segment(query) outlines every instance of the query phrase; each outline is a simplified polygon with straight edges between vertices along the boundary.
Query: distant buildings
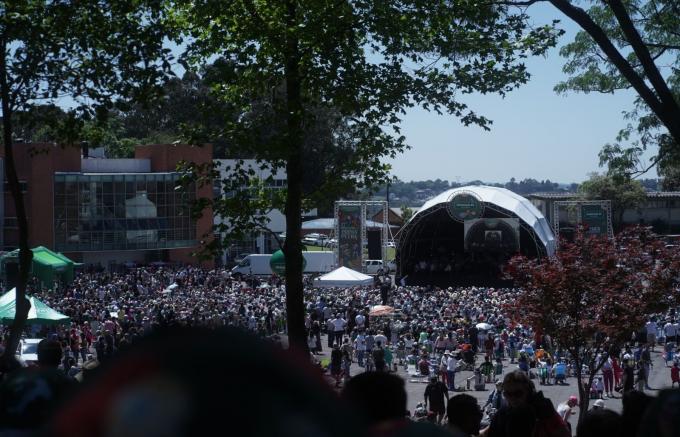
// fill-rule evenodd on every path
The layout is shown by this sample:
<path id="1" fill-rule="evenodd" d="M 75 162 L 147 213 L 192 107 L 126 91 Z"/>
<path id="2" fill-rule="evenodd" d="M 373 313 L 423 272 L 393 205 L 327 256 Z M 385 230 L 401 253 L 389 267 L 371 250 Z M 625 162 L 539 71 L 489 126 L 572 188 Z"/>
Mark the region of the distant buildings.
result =
<path id="1" fill-rule="evenodd" d="M 191 256 L 205 238 L 211 238 L 212 214 L 209 210 L 198 220 L 192 219 L 189 208 L 196 197 L 212 197 L 211 186 L 181 189 L 176 186 L 180 176 L 175 170 L 178 163 L 183 160 L 204 163 L 212 160 L 212 147 L 208 145 L 201 147 L 168 144 L 136 146 L 134 159 L 111 159 L 82 156 L 80 148 L 61 147 L 51 144 L 15 144 L 14 151 L 18 174 L 24 195 L 29 226 L 29 243 L 31 247 L 42 245 L 85 264 L 99 264 L 105 267 L 119 263 L 145 263 L 158 261 L 169 262 L 196 263 L 198 258 Z M 4 156 L 0 154 L 2 177 L 5 181 L 0 194 L 0 246 L 5 252 L 18 247 L 18 228 L 14 203 L 4 176 Z"/>
<path id="2" fill-rule="evenodd" d="M 261 231 L 239 242 L 235 242 L 226 248 L 221 257 L 221 263 L 227 263 L 232 261 L 239 255 L 247 253 L 272 253 L 280 248 L 276 235 L 280 235 L 286 232 L 286 220 L 284 215 L 279 209 L 273 209 L 266 214 L 269 221 L 267 225 L 268 231 Z M 274 190 L 287 187 L 287 177 L 284 169 L 279 169 L 273 172 L 268 168 L 262 169 L 255 159 L 244 159 L 243 164 L 244 168 L 253 172 L 252 178 L 263 181 L 270 180 L 266 188 Z M 218 159 L 214 162 L 219 163 L 220 180 L 228 178 L 234 167 L 239 160 L 233 159 Z M 214 181 L 214 196 L 216 197 L 229 194 L 223 193 L 221 181 Z M 229 223 L 224 217 L 214 216 L 214 225 Z M 316 209 L 303 214 L 303 218 L 316 216 Z M 226 237 L 224 233 L 215 237 L 222 238 Z M 283 237 L 278 237 L 281 242 Z"/>
<path id="3" fill-rule="evenodd" d="M 636 208 L 626 209 L 623 214 L 623 225 L 633 225 L 637 224 L 651 226 L 659 234 L 665 235 L 680 234 L 680 192 L 648 192 L 646 201 Z M 526 196 L 539 210 L 553 226 L 554 220 L 554 202 L 559 201 L 574 200 L 577 196 L 572 193 L 536 193 Z"/>

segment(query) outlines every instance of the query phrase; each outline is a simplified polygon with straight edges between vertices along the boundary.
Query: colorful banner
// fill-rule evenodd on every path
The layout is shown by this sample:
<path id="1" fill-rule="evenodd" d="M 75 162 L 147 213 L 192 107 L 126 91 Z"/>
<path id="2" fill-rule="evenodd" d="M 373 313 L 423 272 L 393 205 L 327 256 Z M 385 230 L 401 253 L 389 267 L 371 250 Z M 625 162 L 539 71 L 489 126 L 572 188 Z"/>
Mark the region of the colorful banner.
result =
<path id="1" fill-rule="evenodd" d="M 362 216 L 360 206 L 350 206 L 340 205 L 338 208 L 338 227 L 339 231 L 338 240 L 338 256 L 340 265 L 358 271 L 362 271 L 362 243 L 361 238 Z"/>
<path id="2" fill-rule="evenodd" d="M 581 222 L 587 229 L 587 233 L 593 235 L 607 235 L 607 211 L 602 205 L 581 205 Z"/>

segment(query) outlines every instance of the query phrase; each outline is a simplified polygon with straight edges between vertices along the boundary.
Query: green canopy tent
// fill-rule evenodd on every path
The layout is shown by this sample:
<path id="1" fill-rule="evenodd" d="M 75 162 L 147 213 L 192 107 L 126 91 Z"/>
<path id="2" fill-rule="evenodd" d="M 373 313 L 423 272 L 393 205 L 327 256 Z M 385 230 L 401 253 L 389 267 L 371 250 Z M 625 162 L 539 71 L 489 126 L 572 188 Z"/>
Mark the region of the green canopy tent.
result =
<path id="1" fill-rule="evenodd" d="M 36 298 L 31 296 L 27 296 L 31 305 L 26 324 L 31 325 L 62 324 L 70 322 L 70 318 L 62 314 L 51 308 L 41 301 Z M 13 322 L 16 312 L 16 288 L 14 288 L 0 297 L 0 323 L 9 324 Z"/>
<path id="2" fill-rule="evenodd" d="M 31 270 L 32 276 L 37 277 L 44 287 L 51 289 L 56 279 L 60 279 L 68 284 L 74 279 L 74 267 L 76 263 L 60 253 L 54 252 L 42 246 L 39 246 L 32 249 L 33 255 Z M 7 282 L 7 265 L 11 263 L 18 263 L 19 251 L 18 249 L 2 256 L 0 262 L 5 282 Z"/>

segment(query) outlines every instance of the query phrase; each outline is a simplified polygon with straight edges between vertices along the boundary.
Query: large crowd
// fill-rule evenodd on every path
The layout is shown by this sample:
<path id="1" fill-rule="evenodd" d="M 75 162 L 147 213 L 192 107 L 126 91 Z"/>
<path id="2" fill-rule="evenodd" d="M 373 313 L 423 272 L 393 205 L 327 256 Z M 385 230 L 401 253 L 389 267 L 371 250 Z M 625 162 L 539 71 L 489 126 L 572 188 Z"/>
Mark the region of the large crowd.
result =
<path id="1" fill-rule="evenodd" d="M 568 355 L 550 338 L 510 319 L 505 310 L 519 290 L 477 287 L 451 288 L 396 286 L 386 275 L 372 287 L 318 288 L 307 286 L 305 290 L 306 324 L 312 360 L 323 364 L 315 355 L 324 350 L 332 350 L 326 366 L 338 385 L 367 370 L 389 371 L 400 365 L 414 377 L 430 379 L 425 396 L 427 415 L 440 423 L 445 414 L 447 394 L 458 389 L 456 374 L 462 370 L 476 371 L 476 382 L 498 382 L 486 406 L 492 416 L 507 403 L 506 396 L 513 394 L 502 390 L 503 366 L 516 362 L 520 372 L 543 383 L 563 383 L 572 371 Z M 161 328 L 183 327 L 196 328 L 239 327 L 272 341 L 280 341 L 286 334 L 285 285 L 280 278 L 272 277 L 265 281 L 233 280 L 226 269 L 178 268 L 147 266 L 116 273 L 102 272 L 80 272 L 72 283 L 52 289 L 41 289 L 37 283 L 31 283 L 30 292 L 54 309 L 70 317 L 70 324 L 32 327 L 31 336 L 49 339 L 61 348 L 59 368 L 69 376 L 80 377 L 89 366 L 105 363 L 149 333 Z M 651 362 L 649 348 L 662 339 L 666 357 L 671 363 L 679 358 L 672 345 L 680 338 L 680 328 L 672 313 L 653 318 L 632 337 L 631 346 L 602 355 L 603 368 L 592 389 L 594 398 L 613 397 L 615 391 L 645 390 Z M 385 302 L 391 306 L 388 316 L 371 314 L 372 309 Z M 516 376 L 511 384 L 520 385 L 525 381 Z M 563 409 L 559 413 L 563 421 L 569 421 Z M 574 408 L 570 399 L 566 406 Z"/>

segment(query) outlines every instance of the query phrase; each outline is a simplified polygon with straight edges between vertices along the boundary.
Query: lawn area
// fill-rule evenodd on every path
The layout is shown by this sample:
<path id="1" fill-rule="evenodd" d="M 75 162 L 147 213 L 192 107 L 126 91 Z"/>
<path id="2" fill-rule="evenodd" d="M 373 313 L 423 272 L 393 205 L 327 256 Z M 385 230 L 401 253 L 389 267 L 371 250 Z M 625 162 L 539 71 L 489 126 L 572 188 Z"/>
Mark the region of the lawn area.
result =
<path id="1" fill-rule="evenodd" d="M 307 245 L 303 247 L 305 251 L 331 251 L 334 249 L 330 248 L 323 247 L 317 246 Z M 396 249 L 391 247 L 387 247 L 389 248 L 386 248 L 386 260 L 389 261 L 395 259 L 396 253 Z"/>

